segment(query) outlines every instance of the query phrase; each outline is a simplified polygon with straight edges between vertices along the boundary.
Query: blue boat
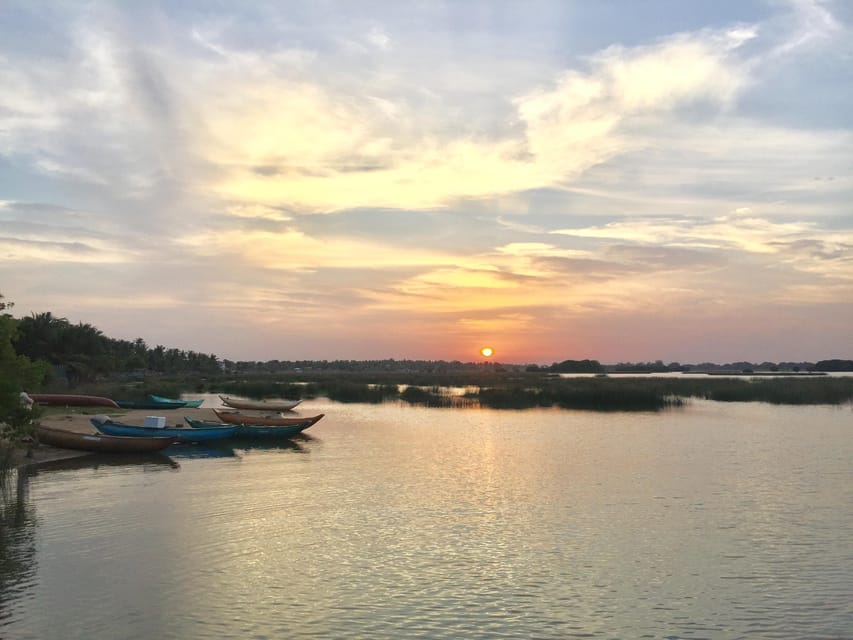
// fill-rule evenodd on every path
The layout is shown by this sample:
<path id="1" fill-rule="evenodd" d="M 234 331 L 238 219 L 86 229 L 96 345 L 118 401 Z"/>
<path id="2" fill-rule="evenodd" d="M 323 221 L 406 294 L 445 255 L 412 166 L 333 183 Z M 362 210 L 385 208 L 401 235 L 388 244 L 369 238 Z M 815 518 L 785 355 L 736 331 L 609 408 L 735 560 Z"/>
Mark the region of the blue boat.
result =
<path id="1" fill-rule="evenodd" d="M 306 421 L 290 425 L 277 426 L 245 424 L 234 425 L 237 429 L 234 435 L 238 438 L 290 438 L 304 431 L 314 424 L 316 420 L 310 419 L 304 420 Z M 198 420 L 185 416 L 184 418 L 193 430 L 214 428 L 228 425 L 221 423 Z"/>
<path id="2" fill-rule="evenodd" d="M 213 425 L 203 428 L 167 427 L 163 428 L 132 425 L 116 422 L 105 416 L 93 416 L 90 420 L 97 430 L 107 435 L 122 436 L 172 437 L 182 442 L 198 442 L 226 438 L 234 436 L 238 429 L 239 425 Z"/>
<path id="3" fill-rule="evenodd" d="M 204 401 L 204 399 L 190 400 L 184 400 L 168 398 L 152 394 L 148 394 L 148 399 L 152 402 L 165 404 L 178 403 L 183 403 L 182 406 L 186 408 L 199 408 Z"/>

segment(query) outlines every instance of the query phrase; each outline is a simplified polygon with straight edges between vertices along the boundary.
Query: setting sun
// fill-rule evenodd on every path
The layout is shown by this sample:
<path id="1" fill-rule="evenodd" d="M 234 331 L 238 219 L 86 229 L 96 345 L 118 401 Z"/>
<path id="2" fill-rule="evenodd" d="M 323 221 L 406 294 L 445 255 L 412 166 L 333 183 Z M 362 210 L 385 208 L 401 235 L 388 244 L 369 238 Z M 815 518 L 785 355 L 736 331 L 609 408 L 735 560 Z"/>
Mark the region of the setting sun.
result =
<path id="1" fill-rule="evenodd" d="M 480 349 L 480 354 L 484 357 L 491 357 L 494 353 L 494 349 L 491 347 L 486 346 Z"/>

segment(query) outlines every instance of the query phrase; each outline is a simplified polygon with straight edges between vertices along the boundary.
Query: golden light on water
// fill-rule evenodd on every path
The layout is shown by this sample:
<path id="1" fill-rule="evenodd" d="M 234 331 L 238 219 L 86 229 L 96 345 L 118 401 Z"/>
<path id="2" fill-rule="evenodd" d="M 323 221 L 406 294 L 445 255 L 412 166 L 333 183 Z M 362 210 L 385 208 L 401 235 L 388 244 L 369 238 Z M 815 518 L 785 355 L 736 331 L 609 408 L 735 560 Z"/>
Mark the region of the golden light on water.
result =
<path id="1" fill-rule="evenodd" d="M 480 348 L 480 353 L 482 356 L 487 358 L 490 357 L 494 354 L 494 349 L 491 347 L 487 346 Z"/>

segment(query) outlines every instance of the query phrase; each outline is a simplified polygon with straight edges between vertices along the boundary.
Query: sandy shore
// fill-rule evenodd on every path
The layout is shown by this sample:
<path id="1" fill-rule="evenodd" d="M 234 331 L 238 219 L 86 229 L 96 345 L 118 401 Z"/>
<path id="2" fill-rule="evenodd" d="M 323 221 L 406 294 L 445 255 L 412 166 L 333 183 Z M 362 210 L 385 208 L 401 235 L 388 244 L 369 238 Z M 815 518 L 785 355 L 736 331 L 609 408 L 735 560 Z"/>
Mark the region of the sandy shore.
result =
<path id="1" fill-rule="evenodd" d="M 219 422 L 219 420 L 211 409 L 203 408 L 184 408 L 172 410 L 147 409 L 143 410 L 120 410 L 113 413 L 107 407 L 102 413 L 118 421 L 141 426 L 147 416 L 158 416 L 166 418 L 166 425 L 172 427 L 176 425 L 187 427 L 184 419 L 185 415 L 198 419 Z M 89 419 L 95 414 L 70 412 L 65 414 L 56 414 L 41 418 L 39 422 L 45 426 L 64 429 L 71 431 L 87 433 L 93 433 L 97 432 Z"/>
<path id="2" fill-rule="evenodd" d="M 104 414 L 122 422 L 133 424 L 142 425 L 146 417 L 152 415 L 165 417 L 167 426 L 187 426 L 184 420 L 184 415 L 203 420 L 219 421 L 212 409 L 200 408 L 169 410 L 120 410 L 112 413 L 105 406 Z M 90 454 L 90 452 L 56 448 L 45 445 L 40 445 L 29 450 L 23 448 L 16 451 L 12 462 L 17 466 L 37 463 L 52 460 L 69 458 Z M 84 433 L 98 433 L 90 421 L 93 413 L 81 413 L 71 411 L 67 413 L 53 414 L 39 419 L 39 423 L 49 427 Z"/>

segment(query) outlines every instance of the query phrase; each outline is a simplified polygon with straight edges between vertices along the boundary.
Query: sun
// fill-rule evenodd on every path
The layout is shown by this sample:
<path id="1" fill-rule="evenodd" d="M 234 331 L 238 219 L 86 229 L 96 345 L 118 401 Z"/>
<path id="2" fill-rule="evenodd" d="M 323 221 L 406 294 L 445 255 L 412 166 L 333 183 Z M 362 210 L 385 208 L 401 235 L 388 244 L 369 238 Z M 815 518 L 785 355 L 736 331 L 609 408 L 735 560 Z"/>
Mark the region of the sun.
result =
<path id="1" fill-rule="evenodd" d="M 480 349 L 480 354 L 484 357 L 488 358 L 494 355 L 494 351 L 493 347 L 485 346 Z"/>

